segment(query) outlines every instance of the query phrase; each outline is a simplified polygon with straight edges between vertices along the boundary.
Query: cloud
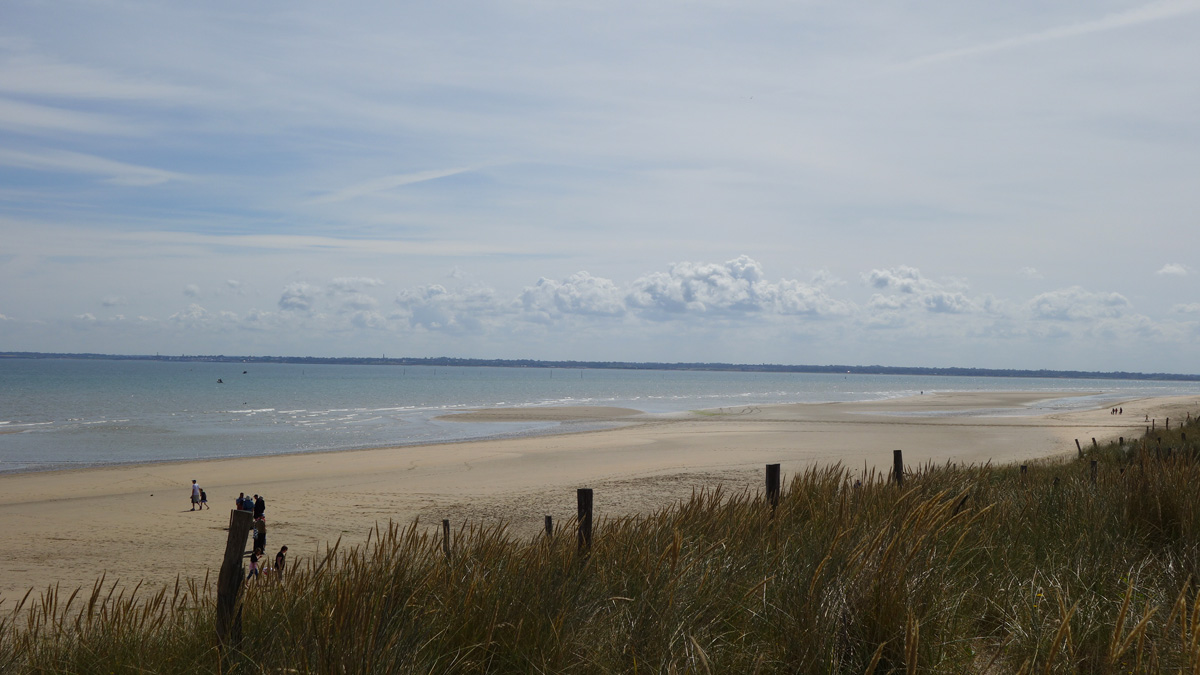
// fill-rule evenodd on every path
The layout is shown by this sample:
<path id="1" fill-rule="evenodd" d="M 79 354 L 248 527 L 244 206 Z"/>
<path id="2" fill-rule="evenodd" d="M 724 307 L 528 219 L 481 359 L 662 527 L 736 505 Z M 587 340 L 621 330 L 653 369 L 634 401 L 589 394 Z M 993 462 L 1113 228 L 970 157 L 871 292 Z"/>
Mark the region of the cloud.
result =
<path id="1" fill-rule="evenodd" d="M 1039 280 L 1045 278 L 1036 268 L 1030 267 L 1023 267 L 1017 271 L 1017 275 L 1025 278 Z"/>
<path id="2" fill-rule="evenodd" d="M 201 293 L 199 286 L 195 284 L 187 284 L 183 290 L 183 294 L 188 297 L 196 298 L 200 297 Z"/>
<path id="3" fill-rule="evenodd" d="M 111 307 L 120 306 L 128 304 L 128 300 L 126 298 L 119 296 L 106 296 L 101 300 L 101 304 L 105 307 Z"/>
<path id="4" fill-rule="evenodd" d="M 476 170 L 478 167 L 461 167 L 449 169 L 425 171 L 385 176 L 352 186 L 343 189 L 312 200 L 309 204 L 322 204 L 339 202 L 357 198 L 407 185 L 434 180 Z"/>
<path id="5" fill-rule="evenodd" d="M 1188 276 L 1191 272 L 1191 268 L 1183 264 L 1175 263 L 1166 264 L 1156 272 L 1156 275 L 1163 276 Z"/>
<path id="6" fill-rule="evenodd" d="M 1200 314 L 1200 303 L 1188 303 L 1184 304 L 1177 304 L 1172 307 L 1171 311 L 1175 313 L 1192 314 Z"/>
<path id="7" fill-rule="evenodd" d="M 320 294 L 319 290 L 304 282 L 297 282 L 286 285 L 277 305 L 282 310 L 289 311 L 310 312 Z"/>
<path id="8" fill-rule="evenodd" d="M 1113 318 L 1121 316 L 1131 310 L 1131 303 L 1120 293 L 1095 293 L 1087 291 L 1077 285 L 1067 288 L 1040 294 L 1029 301 L 1027 307 L 1033 319 L 1041 320 L 1072 321 L 1089 321 L 1104 318 Z"/>
<path id="9" fill-rule="evenodd" d="M 929 284 L 923 279 L 918 269 L 902 265 L 897 267 L 884 270 L 878 269 L 872 270 L 864 276 L 865 280 L 875 288 L 884 289 L 890 288 L 903 293 L 914 293 L 919 289 Z"/>
<path id="10" fill-rule="evenodd" d="M 138 187 L 151 186 L 174 180 L 182 180 L 187 178 L 181 174 L 154 168 L 119 162 L 92 155 L 67 151 L 49 150 L 34 152 L 0 149 L 0 165 L 43 171 L 97 175 L 106 177 L 105 182 L 117 185 Z"/>
<path id="11" fill-rule="evenodd" d="M 60 108 L 0 98 L 0 129 L 27 133 L 52 132 L 64 132 L 88 134 L 125 135 L 134 133 L 134 128 L 104 116 L 92 113 L 83 113 Z"/>
<path id="12" fill-rule="evenodd" d="M 1171 19 L 1200 11 L 1200 2 L 1193 0 L 1166 0 L 1149 4 L 1129 10 L 1109 14 L 1097 19 L 1067 25 L 958 49 L 929 54 L 897 65 L 896 68 L 912 68 L 984 54 L 1022 47 L 1039 43 L 1071 38 L 1094 33 L 1115 30 L 1161 20 Z"/>
<path id="13" fill-rule="evenodd" d="M 363 288 L 379 287 L 384 285 L 384 282 L 378 279 L 363 277 L 340 277 L 332 280 L 329 286 L 332 291 L 337 292 L 349 293 L 358 292 Z"/>
<path id="14" fill-rule="evenodd" d="M 485 329 L 485 319 L 499 314 L 501 308 L 492 289 L 484 287 L 475 287 L 452 290 L 437 284 L 402 290 L 394 300 L 400 312 L 397 317 L 406 320 L 413 327 L 434 331 L 478 333 Z"/>
<path id="15" fill-rule="evenodd" d="M 907 307 L 919 307 L 930 313 L 949 314 L 961 314 L 976 311 L 979 307 L 959 289 L 964 285 L 959 282 L 943 283 L 924 277 L 918 268 L 903 265 L 886 269 L 874 269 L 863 275 L 863 280 L 874 288 L 893 291 L 892 295 L 875 294 L 869 303 L 875 309 L 897 310 Z"/>
<path id="16" fill-rule="evenodd" d="M 559 281 L 542 278 L 532 287 L 526 287 L 518 300 L 524 311 L 534 316 L 545 319 L 568 314 L 615 317 L 625 314 L 624 292 L 611 280 L 593 276 L 584 270 Z"/>
<path id="17" fill-rule="evenodd" d="M 674 263 L 667 272 L 650 273 L 634 281 L 626 297 L 627 306 L 652 318 L 663 319 L 683 313 L 707 313 L 723 315 L 744 315 L 754 313 L 819 316 L 845 314 L 849 309 L 845 304 L 830 297 L 823 286 L 784 279 L 777 283 L 766 281 L 760 263 L 745 255 L 723 263 Z"/>

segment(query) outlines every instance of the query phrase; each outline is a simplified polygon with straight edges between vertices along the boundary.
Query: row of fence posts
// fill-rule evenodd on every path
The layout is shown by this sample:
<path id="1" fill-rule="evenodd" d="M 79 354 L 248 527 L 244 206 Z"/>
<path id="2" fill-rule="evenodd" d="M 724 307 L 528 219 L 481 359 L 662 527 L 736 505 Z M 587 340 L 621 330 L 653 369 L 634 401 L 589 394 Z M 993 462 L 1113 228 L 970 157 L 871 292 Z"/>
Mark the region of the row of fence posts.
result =
<path id="1" fill-rule="evenodd" d="M 230 526 L 226 549 L 218 581 L 216 628 L 219 642 L 224 650 L 234 649 L 241 640 L 241 608 L 238 602 L 244 575 L 242 565 L 245 543 L 253 524 L 251 512 L 236 510 L 231 512 Z M 593 488 L 578 488 L 577 493 L 577 545 L 579 553 L 585 558 L 590 555 L 593 539 Z M 774 512 L 779 503 L 781 492 L 781 464 L 766 464 L 765 498 Z M 893 450 L 893 467 L 890 476 L 897 486 L 904 486 L 905 474 L 902 450 Z M 443 519 L 442 524 L 442 547 L 447 560 L 452 556 L 450 519 Z M 555 532 L 552 515 L 545 515 L 544 525 L 546 538 L 551 538 Z M 1090 481 L 1095 485 L 1098 475 L 1098 462 L 1094 458 L 1090 463 Z M 1074 439 L 1080 459 L 1085 456 L 1079 439 Z M 1028 465 L 1022 464 L 1019 471 L 1023 478 L 1027 473 Z M 1098 449 L 1097 439 L 1091 438 L 1093 449 Z M 1054 477 L 1054 485 L 1059 484 L 1059 477 Z M 1125 440 L 1122 436 L 1119 441 L 1123 447 Z M 1164 425 L 1169 430 L 1169 417 Z M 1181 438 L 1186 443 L 1186 434 Z"/>

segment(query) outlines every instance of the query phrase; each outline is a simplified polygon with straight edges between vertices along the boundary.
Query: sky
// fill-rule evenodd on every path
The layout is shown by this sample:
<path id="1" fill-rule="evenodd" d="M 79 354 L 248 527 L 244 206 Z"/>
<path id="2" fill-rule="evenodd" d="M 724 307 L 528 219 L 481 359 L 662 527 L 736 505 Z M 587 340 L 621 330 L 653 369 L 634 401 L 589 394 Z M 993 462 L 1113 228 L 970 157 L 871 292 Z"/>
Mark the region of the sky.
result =
<path id="1" fill-rule="evenodd" d="M 5 0 L 0 7 L 0 351 L 320 356 L 456 357 L 1200 372 L 1200 236 L 1200 0 L 1149 2 L 838 2 L 513 0 L 508 2 L 142 2 L 134 0 Z"/>

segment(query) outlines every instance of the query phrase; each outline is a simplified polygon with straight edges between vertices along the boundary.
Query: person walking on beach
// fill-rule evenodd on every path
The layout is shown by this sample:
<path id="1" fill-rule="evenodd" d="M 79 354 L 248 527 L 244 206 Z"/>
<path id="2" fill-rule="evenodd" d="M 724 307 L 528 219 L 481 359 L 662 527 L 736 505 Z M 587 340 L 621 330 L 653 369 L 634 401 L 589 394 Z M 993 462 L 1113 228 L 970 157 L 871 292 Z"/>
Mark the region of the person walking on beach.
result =
<path id="1" fill-rule="evenodd" d="M 201 510 L 207 508 L 211 510 L 211 508 L 208 504 L 207 496 L 205 491 L 202 488 L 200 491 L 200 506 Z"/>
<path id="2" fill-rule="evenodd" d="M 192 506 L 191 510 L 194 512 L 201 503 L 201 489 L 194 478 L 192 482 L 191 502 Z"/>
<path id="3" fill-rule="evenodd" d="M 284 573 L 286 562 L 286 553 L 288 549 L 286 545 L 281 547 L 275 558 L 275 573 L 278 579 L 282 579 Z"/>
<path id="4" fill-rule="evenodd" d="M 253 518 L 256 520 L 264 518 L 265 508 L 265 499 L 260 495 L 255 495 L 255 498 L 253 510 Z"/>

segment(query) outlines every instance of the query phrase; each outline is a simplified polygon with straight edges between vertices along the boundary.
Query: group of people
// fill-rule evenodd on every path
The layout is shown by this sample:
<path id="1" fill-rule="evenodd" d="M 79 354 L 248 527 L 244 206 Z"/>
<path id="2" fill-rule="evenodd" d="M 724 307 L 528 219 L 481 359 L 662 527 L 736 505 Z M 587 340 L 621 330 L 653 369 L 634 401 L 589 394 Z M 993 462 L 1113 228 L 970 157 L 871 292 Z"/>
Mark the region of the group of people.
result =
<path id="1" fill-rule="evenodd" d="M 272 571 L 281 578 L 286 566 L 287 545 L 282 546 L 275 556 L 274 569 L 265 567 L 261 563 L 266 546 L 265 498 L 261 495 L 248 496 L 243 491 L 235 501 L 235 510 L 251 512 L 253 517 L 253 546 L 250 555 L 250 566 L 247 579 L 261 576 L 260 572 Z M 191 511 L 211 509 L 207 502 L 207 494 L 198 484 L 197 480 L 193 479 L 191 487 Z"/>
<path id="2" fill-rule="evenodd" d="M 1112 408 L 1110 411 L 1110 415 L 1119 415 L 1123 414 L 1123 407 L 1118 407 L 1116 408 Z"/>

